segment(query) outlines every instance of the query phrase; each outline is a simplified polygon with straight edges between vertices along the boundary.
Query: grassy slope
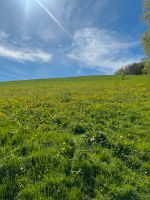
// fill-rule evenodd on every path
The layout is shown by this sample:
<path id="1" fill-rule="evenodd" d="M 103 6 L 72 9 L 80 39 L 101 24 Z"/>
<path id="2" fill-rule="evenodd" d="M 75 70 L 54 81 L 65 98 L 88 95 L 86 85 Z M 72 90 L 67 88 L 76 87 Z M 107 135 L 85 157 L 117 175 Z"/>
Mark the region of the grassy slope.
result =
<path id="1" fill-rule="evenodd" d="M 89 77 L 27 81 L 0 83 L 0 199 L 9 200 L 42 200 L 46 199 L 71 200 L 89 199 L 116 200 L 146 200 L 150 199 L 148 191 L 149 187 L 148 183 L 148 179 L 150 171 L 148 160 L 149 160 L 149 145 L 150 119 L 150 76 L 129 76 L 122 80 L 121 77 L 113 76 L 98 76 L 96 77 Z"/>

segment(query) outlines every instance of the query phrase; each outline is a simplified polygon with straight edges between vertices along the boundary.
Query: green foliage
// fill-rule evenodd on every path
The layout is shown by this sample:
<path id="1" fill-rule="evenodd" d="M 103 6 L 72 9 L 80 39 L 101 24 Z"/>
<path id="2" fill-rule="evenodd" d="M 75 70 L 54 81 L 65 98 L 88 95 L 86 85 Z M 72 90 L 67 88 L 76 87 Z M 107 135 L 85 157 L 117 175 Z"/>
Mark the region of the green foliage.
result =
<path id="1" fill-rule="evenodd" d="M 150 74 L 150 60 L 147 60 L 147 62 L 145 64 L 143 71 L 144 74 Z"/>
<path id="2" fill-rule="evenodd" d="M 146 54 L 148 58 L 146 64 L 145 62 L 144 73 L 146 74 L 150 74 L 150 60 L 149 62 L 150 54 L 150 0 L 145 0 L 144 3 L 144 17 L 145 21 L 147 24 L 148 28 L 143 37 L 143 46 Z"/>
<path id="3" fill-rule="evenodd" d="M 126 76 L 125 81 L 121 81 L 120 76 L 102 76 L 75 78 L 44 80 L 0 83 L 0 187 L 0 199 L 5 200 L 113 200 L 150 200 L 149 191 L 150 160 L 149 147 L 150 117 L 150 89 L 149 91 L 150 80 L 148 76 L 144 75 L 142 76 Z"/>
<path id="4" fill-rule="evenodd" d="M 148 25 L 150 25 L 150 0 L 145 0 L 144 3 L 144 18 Z"/>
<path id="5" fill-rule="evenodd" d="M 143 40 L 144 50 L 145 52 L 148 56 L 149 58 L 150 54 L 150 30 L 146 30 L 148 31 L 144 33 Z"/>

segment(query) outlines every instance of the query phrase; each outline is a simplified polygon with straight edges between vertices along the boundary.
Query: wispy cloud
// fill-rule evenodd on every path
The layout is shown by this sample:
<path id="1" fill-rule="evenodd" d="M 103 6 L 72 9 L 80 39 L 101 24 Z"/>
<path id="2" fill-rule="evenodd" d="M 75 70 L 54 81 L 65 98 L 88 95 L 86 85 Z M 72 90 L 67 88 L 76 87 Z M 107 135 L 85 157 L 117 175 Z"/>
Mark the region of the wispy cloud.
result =
<path id="1" fill-rule="evenodd" d="M 139 42 L 135 41 L 123 40 L 125 39 L 117 34 L 118 33 L 107 31 L 109 30 L 102 30 L 95 28 L 84 28 L 75 32 L 74 37 L 75 44 L 73 48 L 67 55 L 70 59 L 73 59 L 79 62 L 85 67 L 91 67 L 99 69 L 103 68 L 108 69 L 112 69 L 113 71 L 122 66 L 126 65 L 130 63 L 139 61 L 141 58 L 141 56 L 132 56 L 132 49 L 133 49 L 139 45 Z"/>
<path id="2" fill-rule="evenodd" d="M 12 46 L 6 46 L 0 45 L 0 57 L 6 58 L 12 60 L 14 60 L 20 62 L 24 62 L 28 61 L 33 62 L 48 62 L 52 60 L 52 55 L 38 49 L 33 50 L 29 49 L 19 49 Z"/>
<path id="3" fill-rule="evenodd" d="M 41 29 L 37 31 L 37 35 L 40 40 L 42 40 L 42 42 L 57 41 L 58 39 L 58 37 L 57 36 L 51 28 L 52 27 L 43 27 L 45 28 L 41 28 Z"/>
<path id="4" fill-rule="evenodd" d="M 42 50 L 38 48 L 23 48 L 21 44 L 22 41 L 16 41 L 18 42 L 9 39 L 10 35 L 9 34 L 5 32 L 0 30 L 0 57 L 19 62 L 39 62 L 43 63 L 42 62 L 46 63 L 51 61 L 53 57 L 53 55 L 52 54 Z"/>
<path id="5" fill-rule="evenodd" d="M 40 0 L 36 0 L 36 1 L 39 5 L 48 15 L 61 29 L 66 33 L 69 35 L 67 30 L 65 28 L 59 21 L 60 20 L 56 19 L 56 17 L 52 14 L 53 13 L 49 11 L 48 8 L 47 8 L 42 4 Z"/>

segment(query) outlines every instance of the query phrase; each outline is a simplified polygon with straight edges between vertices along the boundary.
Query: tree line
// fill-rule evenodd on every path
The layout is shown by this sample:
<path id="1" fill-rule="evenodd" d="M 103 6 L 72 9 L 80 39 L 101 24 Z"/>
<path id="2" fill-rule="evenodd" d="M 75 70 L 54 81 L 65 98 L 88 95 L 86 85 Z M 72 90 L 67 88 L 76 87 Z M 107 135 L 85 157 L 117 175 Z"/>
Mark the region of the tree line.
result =
<path id="1" fill-rule="evenodd" d="M 124 67 L 123 67 L 116 71 L 115 75 L 140 75 L 146 73 L 144 72 L 145 68 L 145 62 L 140 62 L 142 63 L 136 63 L 130 64 Z"/>

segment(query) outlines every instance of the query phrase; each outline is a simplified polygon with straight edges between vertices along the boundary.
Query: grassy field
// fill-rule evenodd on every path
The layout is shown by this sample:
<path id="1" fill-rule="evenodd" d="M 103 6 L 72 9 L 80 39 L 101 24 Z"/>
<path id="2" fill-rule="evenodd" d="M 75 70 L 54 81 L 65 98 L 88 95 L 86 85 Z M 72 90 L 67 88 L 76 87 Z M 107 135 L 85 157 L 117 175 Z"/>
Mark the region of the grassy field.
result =
<path id="1" fill-rule="evenodd" d="M 0 199 L 3 200 L 150 200 L 149 186 L 149 181 L 150 167 L 149 162 L 150 150 L 149 146 L 150 120 L 150 76 L 126 76 L 124 81 L 120 76 L 96 76 L 94 77 L 88 77 L 25 81 L 0 83 Z"/>

